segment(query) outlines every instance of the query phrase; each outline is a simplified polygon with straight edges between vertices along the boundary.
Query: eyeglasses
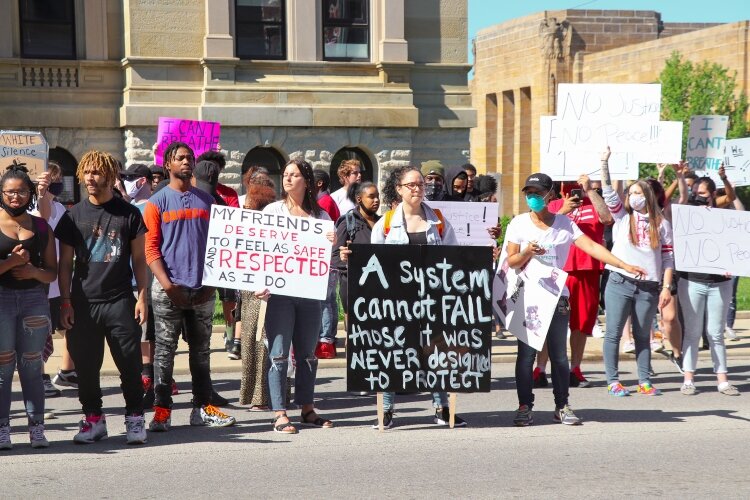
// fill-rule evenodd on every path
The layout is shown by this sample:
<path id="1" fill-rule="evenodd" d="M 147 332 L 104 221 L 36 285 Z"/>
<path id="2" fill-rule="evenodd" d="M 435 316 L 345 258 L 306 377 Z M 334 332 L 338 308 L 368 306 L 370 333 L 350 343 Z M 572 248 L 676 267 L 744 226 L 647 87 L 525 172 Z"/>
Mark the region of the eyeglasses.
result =
<path id="1" fill-rule="evenodd" d="M 409 183 L 402 184 L 398 185 L 401 187 L 405 187 L 411 191 L 415 191 L 424 189 L 426 183 L 422 182 L 411 182 Z"/>
<path id="2" fill-rule="evenodd" d="M 20 191 L 2 191 L 2 193 L 6 196 L 10 198 L 16 197 L 25 198 L 29 196 L 30 195 L 30 191 L 26 190 L 22 190 Z"/>

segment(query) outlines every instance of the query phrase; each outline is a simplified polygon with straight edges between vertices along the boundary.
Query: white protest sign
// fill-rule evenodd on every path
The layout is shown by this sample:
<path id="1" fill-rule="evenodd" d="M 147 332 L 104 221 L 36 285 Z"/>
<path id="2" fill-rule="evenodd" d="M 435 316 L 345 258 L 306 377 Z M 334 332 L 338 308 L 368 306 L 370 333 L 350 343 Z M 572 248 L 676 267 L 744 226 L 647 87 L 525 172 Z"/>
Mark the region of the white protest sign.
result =
<path id="1" fill-rule="evenodd" d="M 601 180 L 601 151 L 563 151 L 560 120 L 553 116 L 540 116 L 540 170 L 556 181 L 577 181 L 581 173 L 589 176 L 591 180 Z M 638 178 L 638 162 L 634 153 L 621 152 L 611 154 L 608 162 L 611 179 L 626 180 Z"/>
<path id="2" fill-rule="evenodd" d="M 253 291 L 267 288 L 274 294 L 323 300 L 326 295 L 332 246 L 325 234 L 334 230 L 333 222 L 315 219 L 272 214 L 238 208 L 214 205 L 212 208 L 204 266 L 203 285 Z"/>
<path id="3" fill-rule="evenodd" d="M 440 210 L 443 216 L 452 226 L 458 240 L 458 244 L 464 246 L 487 246 L 493 244 L 493 240 L 486 229 L 497 225 L 499 209 L 499 203 L 475 202 L 467 202 L 425 201 L 431 208 Z"/>
<path id="4" fill-rule="evenodd" d="M 493 309 L 508 330 L 520 340 L 540 352 L 544 344 L 548 330 L 564 288 L 567 277 L 567 273 L 559 269 L 544 265 L 536 259 L 531 259 L 522 271 L 513 269 L 508 266 L 506 249 L 504 246 L 500 259 L 500 264 L 493 281 Z"/>
<path id="5" fill-rule="evenodd" d="M 560 84 L 558 88 L 557 117 L 560 121 L 561 151 L 595 151 L 600 152 L 609 145 L 612 152 L 646 152 L 652 149 L 660 134 L 659 120 L 661 95 L 661 84 Z"/>
<path id="6" fill-rule="evenodd" d="M 741 139 L 731 139 L 726 141 L 725 154 L 725 172 L 730 182 L 736 187 L 750 185 L 750 138 L 743 138 Z"/>
<path id="7" fill-rule="evenodd" d="M 49 150 L 47 141 L 40 132 L 28 131 L 0 131 L 0 170 L 3 171 L 9 166 L 14 163 L 19 164 L 23 164 L 28 170 L 29 175 L 32 180 L 36 180 L 37 176 L 47 170 L 48 152 Z"/>
<path id="8" fill-rule="evenodd" d="M 642 143 L 636 155 L 639 162 L 648 163 L 661 163 L 676 164 L 680 162 L 682 158 L 682 139 L 683 123 L 680 121 L 660 121 L 657 128 L 651 130 L 656 133 L 652 140 Z"/>
<path id="9" fill-rule="evenodd" d="M 699 174 L 711 176 L 715 181 L 719 181 L 718 170 L 724 158 L 724 154 L 728 121 L 728 117 L 721 115 L 697 115 L 691 117 L 687 144 L 686 159 L 689 168 Z"/>
<path id="10" fill-rule="evenodd" d="M 678 271 L 718 274 L 728 273 L 739 276 L 750 276 L 750 212 L 729 210 L 686 205 L 672 205 L 675 266 Z"/>

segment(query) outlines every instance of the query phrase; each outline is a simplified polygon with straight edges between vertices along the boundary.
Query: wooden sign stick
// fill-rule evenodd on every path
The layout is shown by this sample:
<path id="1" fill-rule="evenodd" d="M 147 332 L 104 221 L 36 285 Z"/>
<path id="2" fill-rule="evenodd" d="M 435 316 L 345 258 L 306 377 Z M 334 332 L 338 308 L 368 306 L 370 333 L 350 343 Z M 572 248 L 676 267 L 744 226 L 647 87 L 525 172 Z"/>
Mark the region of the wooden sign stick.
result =
<path id="1" fill-rule="evenodd" d="M 379 427 L 379 432 L 384 432 L 384 397 L 382 392 L 377 392 L 377 415 Z"/>
<path id="2" fill-rule="evenodd" d="M 449 426 L 452 430 L 454 428 L 455 422 L 456 407 L 457 395 L 456 393 L 449 393 L 449 412 L 450 416 L 449 421 Z"/>

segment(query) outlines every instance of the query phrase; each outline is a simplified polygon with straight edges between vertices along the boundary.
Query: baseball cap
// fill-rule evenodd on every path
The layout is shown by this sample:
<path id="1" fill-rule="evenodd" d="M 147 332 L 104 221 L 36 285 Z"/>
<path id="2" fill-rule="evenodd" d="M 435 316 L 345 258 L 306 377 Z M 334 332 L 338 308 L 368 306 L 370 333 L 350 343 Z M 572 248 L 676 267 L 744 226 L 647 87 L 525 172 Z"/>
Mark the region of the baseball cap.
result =
<path id="1" fill-rule="evenodd" d="M 535 173 L 527 177 L 525 184 L 521 191 L 525 191 L 528 187 L 534 187 L 544 191 L 548 191 L 552 189 L 553 185 L 552 179 L 547 175 L 543 173 Z"/>
<path id="2" fill-rule="evenodd" d="M 124 170 L 120 171 L 121 176 L 126 177 L 130 177 L 135 178 L 144 177 L 150 180 L 153 178 L 151 170 L 145 165 L 136 163 L 131 165 Z"/>

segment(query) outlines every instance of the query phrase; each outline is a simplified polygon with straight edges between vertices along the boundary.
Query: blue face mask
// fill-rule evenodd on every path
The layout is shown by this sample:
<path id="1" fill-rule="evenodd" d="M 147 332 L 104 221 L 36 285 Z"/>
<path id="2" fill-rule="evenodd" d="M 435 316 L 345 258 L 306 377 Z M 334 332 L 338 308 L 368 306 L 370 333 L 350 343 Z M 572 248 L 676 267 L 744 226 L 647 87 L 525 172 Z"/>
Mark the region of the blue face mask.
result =
<path id="1" fill-rule="evenodd" d="M 544 209 L 545 205 L 544 197 L 538 194 L 527 194 L 526 197 L 526 201 L 529 208 L 533 211 L 538 212 Z"/>

